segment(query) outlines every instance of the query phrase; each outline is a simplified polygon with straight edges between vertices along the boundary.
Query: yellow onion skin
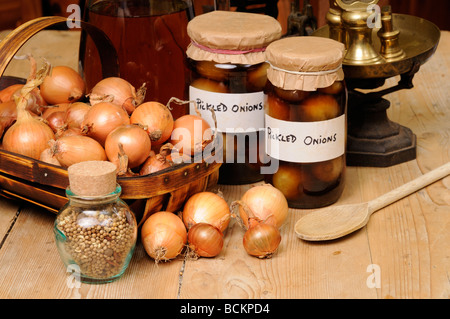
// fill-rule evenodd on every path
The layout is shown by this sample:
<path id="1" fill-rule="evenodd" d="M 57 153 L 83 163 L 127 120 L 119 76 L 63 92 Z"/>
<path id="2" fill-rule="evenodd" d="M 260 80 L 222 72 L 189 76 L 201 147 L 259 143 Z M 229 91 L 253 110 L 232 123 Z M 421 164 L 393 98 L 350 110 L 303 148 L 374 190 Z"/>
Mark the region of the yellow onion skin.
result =
<path id="1" fill-rule="evenodd" d="M 146 91 L 137 93 L 135 87 L 131 85 L 128 81 L 119 77 L 109 77 L 101 80 L 93 87 L 89 96 L 91 105 L 94 105 L 100 102 L 109 101 L 124 109 L 129 115 L 134 111 L 136 107 L 140 105 L 144 99 Z"/>
<path id="2" fill-rule="evenodd" d="M 76 102 L 68 105 L 68 106 L 65 113 L 66 114 L 65 119 L 68 128 L 75 128 L 80 129 L 86 114 L 89 110 L 91 106 L 89 104 L 81 102 Z"/>
<path id="3" fill-rule="evenodd" d="M 214 226 L 207 223 L 197 223 L 191 227 L 188 231 L 188 245 L 190 252 L 193 256 L 191 257 L 214 257 L 220 254 L 223 248 L 224 241 L 222 232 Z"/>
<path id="4" fill-rule="evenodd" d="M 130 116 L 130 122 L 133 124 L 138 124 L 146 128 L 152 142 L 153 146 L 161 145 L 169 139 L 174 127 L 174 120 L 171 111 L 164 105 L 155 101 L 149 101 L 140 105 L 134 110 Z"/>
<path id="5" fill-rule="evenodd" d="M 47 148 L 41 153 L 39 160 L 44 162 L 48 164 L 56 165 L 57 166 L 61 166 L 61 165 L 54 155 L 51 147 Z"/>
<path id="6" fill-rule="evenodd" d="M 180 154 L 184 154 L 192 156 L 202 152 L 205 148 L 213 139 L 213 133 L 211 127 L 206 120 L 201 117 L 196 115 L 188 114 L 181 117 L 175 120 L 171 137 L 171 143 Z"/>
<path id="7" fill-rule="evenodd" d="M 79 135 L 70 135 L 61 137 L 55 141 L 52 141 L 52 151 L 54 156 L 63 167 L 68 167 L 71 165 L 84 161 L 91 161 L 95 160 L 102 161 L 106 161 L 107 157 L 103 147 L 95 140 L 87 136 Z"/>
<path id="8" fill-rule="evenodd" d="M 50 104 L 68 103 L 75 102 L 82 98 L 86 92 L 86 86 L 84 81 L 78 72 L 67 66 L 64 66 L 54 66 L 52 69 L 51 74 L 46 77 L 40 87 L 40 92 L 45 101 Z"/>
<path id="9" fill-rule="evenodd" d="M 93 105 L 86 113 L 82 125 L 82 129 L 85 134 L 99 142 L 103 147 L 109 133 L 110 133 L 116 128 L 122 125 L 130 124 L 130 118 L 124 109 L 114 104 L 107 102 L 103 102 Z"/>
<path id="10" fill-rule="evenodd" d="M 13 84 L 5 88 L 0 91 L 0 102 L 2 103 L 10 101 L 14 101 L 14 97 L 13 99 L 14 93 L 15 93 L 19 90 L 20 91 L 23 87 L 25 85 L 21 84 Z"/>
<path id="11" fill-rule="evenodd" d="M 223 234 L 228 227 L 231 217 L 231 212 L 228 203 L 220 196 L 212 192 L 204 191 L 205 192 L 200 192 L 193 195 L 187 200 L 183 208 L 182 219 L 187 229 L 190 229 L 194 225 L 198 223 L 207 223 L 212 225 L 219 229 Z"/>
<path id="12" fill-rule="evenodd" d="M 8 151 L 33 158 L 39 160 L 41 154 L 48 146 L 48 142 L 54 138 L 54 133 L 48 125 L 41 121 L 35 118 L 30 114 L 24 110 L 23 116 L 18 116 L 17 121 L 5 131 L 3 138 L 3 148 Z"/>
<path id="13" fill-rule="evenodd" d="M 120 150 L 119 144 L 121 144 L 124 152 L 128 159 L 128 167 L 133 168 L 137 167 L 143 163 L 149 156 L 151 149 L 151 142 L 149 137 L 145 130 L 139 126 L 128 124 L 126 125 L 121 125 L 108 134 L 105 143 L 105 151 L 109 160 L 114 163 L 118 163 Z"/>
<path id="14" fill-rule="evenodd" d="M 260 258 L 270 258 L 276 252 L 281 241 L 281 236 L 279 231 L 274 225 L 263 223 L 258 223 L 246 231 L 243 238 L 243 245 L 246 251 L 249 255 L 254 256 Z"/>
<path id="15" fill-rule="evenodd" d="M 17 117 L 17 107 L 15 102 L 13 101 L 8 101 L 6 102 L 1 102 L 0 105 L 0 138 L 2 137 L 4 132 L 16 121 Z"/>
<path id="16" fill-rule="evenodd" d="M 187 242 L 187 231 L 181 219 L 174 213 L 166 211 L 160 211 L 153 214 L 143 222 L 141 233 L 141 240 L 147 254 L 157 262 L 162 260 L 167 261 L 176 257 L 181 253 Z"/>
<path id="17" fill-rule="evenodd" d="M 142 175 L 146 175 L 157 172 L 170 167 L 172 166 L 170 162 L 163 156 L 161 154 L 157 154 L 152 150 L 150 153 L 149 157 L 145 160 L 140 169 L 139 174 Z"/>
<path id="18" fill-rule="evenodd" d="M 245 192 L 240 201 L 239 212 L 241 218 L 246 228 L 249 228 L 249 219 L 254 219 L 274 224 L 279 229 L 284 223 L 288 216 L 289 208 L 287 200 L 281 191 L 269 184 L 263 184 L 261 185 L 257 185 L 252 187 Z"/>

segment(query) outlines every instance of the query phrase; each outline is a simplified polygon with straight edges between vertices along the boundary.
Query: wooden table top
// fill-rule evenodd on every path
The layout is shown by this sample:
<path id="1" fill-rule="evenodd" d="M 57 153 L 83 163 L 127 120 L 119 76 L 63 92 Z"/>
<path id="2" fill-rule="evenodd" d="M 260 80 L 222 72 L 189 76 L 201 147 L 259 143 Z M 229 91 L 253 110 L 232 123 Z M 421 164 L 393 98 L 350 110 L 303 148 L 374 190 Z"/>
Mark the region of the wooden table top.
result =
<path id="1" fill-rule="evenodd" d="M 297 220 L 312 210 L 290 209 L 288 221 L 281 231 L 282 239 L 278 252 L 270 259 L 261 260 L 247 255 L 242 246 L 243 230 L 233 221 L 225 234 L 224 248 L 218 257 L 193 260 L 176 259 L 169 262 L 156 264 L 144 251 L 142 244 L 138 242 L 130 264 L 122 278 L 112 283 L 101 285 L 79 284 L 71 281 L 57 251 L 53 231 L 55 214 L 27 203 L 0 198 L 0 298 L 6 299 L 39 298 L 87 298 L 91 299 L 126 298 L 177 299 L 242 299 L 359 298 L 370 299 L 399 298 L 414 299 L 419 298 L 448 299 L 450 295 L 450 176 L 377 212 L 366 227 L 343 238 L 327 242 L 307 242 L 295 237 L 294 226 Z M 392 102 L 387 114 L 390 119 L 411 129 L 417 135 L 417 159 L 386 168 L 364 167 L 349 167 L 343 195 L 335 205 L 368 201 L 450 161 L 450 32 L 442 32 L 441 40 L 435 55 L 423 65 L 414 78 L 414 88 L 393 93 L 386 97 Z M 78 33 L 74 31 L 42 31 L 24 45 L 21 52 L 44 56 L 54 65 L 65 64 L 77 67 Z M 238 198 L 252 185 L 232 186 L 219 186 L 229 204 Z M 14 60 L 4 74 L 27 77 L 28 69 L 21 69 L 19 61 Z M 395 85 L 399 78 L 387 80 L 386 86 Z"/>

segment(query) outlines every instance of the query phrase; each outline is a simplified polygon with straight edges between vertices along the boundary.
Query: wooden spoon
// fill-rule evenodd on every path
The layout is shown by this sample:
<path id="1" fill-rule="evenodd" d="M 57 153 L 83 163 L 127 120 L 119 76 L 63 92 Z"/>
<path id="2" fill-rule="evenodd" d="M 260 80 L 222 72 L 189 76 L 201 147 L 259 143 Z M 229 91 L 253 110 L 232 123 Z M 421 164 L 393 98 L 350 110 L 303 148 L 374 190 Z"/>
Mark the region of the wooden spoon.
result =
<path id="1" fill-rule="evenodd" d="M 366 203 L 337 206 L 332 206 L 315 211 L 299 219 L 295 225 L 295 232 L 299 238 L 310 241 L 319 241 L 335 239 L 344 236 L 365 226 L 368 222 L 371 215 L 375 212 L 411 194 L 432 183 L 445 177 L 450 174 L 450 162 L 449 162 L 387 193 Z"/>

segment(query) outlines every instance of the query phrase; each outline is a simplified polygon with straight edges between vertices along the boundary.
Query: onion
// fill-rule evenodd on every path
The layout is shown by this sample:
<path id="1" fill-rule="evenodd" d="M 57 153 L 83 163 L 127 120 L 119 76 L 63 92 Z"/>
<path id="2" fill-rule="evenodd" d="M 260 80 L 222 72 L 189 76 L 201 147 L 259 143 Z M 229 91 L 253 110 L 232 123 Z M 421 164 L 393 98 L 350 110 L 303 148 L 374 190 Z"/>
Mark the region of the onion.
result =
<path id="1" fill-rule="evenodd" d="M 117 164 L 119 160 L 119 145 L 122 145 L 123 151 L 128 160 L 128 167 L 132 169 L 142 164 L 149 156 L 151 149 L 151 142 L 149 136 L 143 128 L 137 125 L 128 124 L 117 127 L 107 137 L 105 143 L 105 151 L 109 161 Z"/>
<path id="2" fill-rule="evenodd" d="M 26 108 L 33 113 L 38 115 L 42 115 L 42 113 L 46 110 L 45 106 L 47 106 L 47 103 L 43 98 L 38 88 L 34 88 L 30 93 L 30 95 L 27 99 L 27 104 Z M 13 94 L 12 98 L 15 99 L 16 97 L 20 97 L 21 93 L 21 89 L 19 89 Z"/>
<path id="3" fill-rule="evenodd" d="M 52 130 L 48 125 L 29 114 L 25 109 L 24 111 L 26 115 L 20 115 L 20 111 L 18 114 L 17 120 L 11 127 L 7 129 L 3 137 L 3 148 L 8 151 L 30 157 L 35 159 L 39 159 L 41 152 L 48 147 L 48 142 L 55 137 Z"/>
<path id="4" fill-rule="evenodd" d="M 6 102 L 0 103 L 0 137 L 3 136 L 4 131 L 5 131 L 16 121 L 17 115 L 17 106 L 15 102 L 13 101 L 8 101 Z"/>
<path id="5" fill-rule="evenodd" d="M 81 128 L 81 126 L 86 114 L 91 107 L 91 106 L 85 103 L 81 102 L 74 102 L 76 103 L 69 104 L 68 108 L 67 108 L 65 121 L 69 129 L 70 128 Z"/>
<path id="6" fill-rule="evenodd" d="M 56 132 L 55 133 L 55 138 L 58 139 L 64 136 L 81 135 L 82 135 L 82 133 L 81 129 L 77 128 L 67 128 L 65 125 L 64 127 Z"/>
<path id="7" fill-rule="evenodd" d="M 206 146 L 213 140 L 213 133 L 209 123 L 201 117 L 196 115 L 188 114 L 181 117 L 175 120 L 171 137 L 171 142 L 176 150 L 181 154 L 194 155 L 203 151 Z"/>
<path id="8" fill-rule="evenodd" d="M 65 121 L 66 113 L 62 111 L 58 111 L 60 112 L 54 112 L 49 115 L 46 120 L 48 124 L 53 131 L 55 133 L 61 131 L 65 129 L 66 125 Z"/>
<path id="9" fill-rule="evenodd" d="M 281 191 L 287 199 L 291 200 L 295 200 L 302 196 L 303 188 L 305 181 L 305 174 L 303 173 L 301 165 L 288 163 L 284 163 L 279 165 L 278 169 L 272 177 L 272 182 L 273 186 Z"/>
<path id="10" fill-rule="evenodd" d="M 67 66 L 56 66 L 51 69 L 51 74 L 46 77 L 40 87 L 40 91 L 42 96 L 47 103 L 52 104 L 75 102 L 84 96 L 86 90 L 86 86 L 84 81 L 78 72 Z"/>
<path id="11" fill-rule="evenodd" d="M 108 135 L 111 132 L 116 128 L 122 125 L 130 124 L 130 120 L 128 115 L 125 110 L 114 104 L 107 102 L 102 102 L 92 106 L 85 115 L 82 125 L 82 129 L 83 133 L 95 139 L 103 146 Z"/>
<path id="12" fill-rule="evenodd" d="M 269 223 L 279 228 L 283 225 L 287 218 L 289 209 L 287 201 L 285 197 L 281 191 L 269 184 L 264 184 L 251 187 L 248 191 L 246 191 L 240 200 L 236 201 L 231 204 L 232 208 L 239 207 L 239 215 L 244 227 L 249 229 L 254 221 Z"/>
<path id="13" fill-rule="evenodd" d="M 106 101 L 111 102 L 121 107 L 130 115 L 135 109 L 138 106 L 143 103 L 146 94 L 145 83 L 136 93 L 136 89 L 127 81 L 118 77 L 109 77 L 100 81 L 94 86 L 89 95 L 91 105 Z"/>
<path id="14" fill-rule="evenodd" d="M 50 142 L 53 154 L 63 167 L 69 167 L 70 165 L 84 161 L 96 160 L 103 161 L 107 160 L 106 154 L 102 146 L 95 140 L 87 136 L 79 135 L 74 135 L 70 136 L 65 136 L 61 137 L 55 141 Z"/>
<path id="15" fill-rule="evenodd" d="M 180 254 L 187 242 L 187 232 L 181 219 L 175 213 L 164 211 L 160 211 L 151 215 L 144 223 L 141 230 L 141 238 L 144 248 L 148 255 L 158 262 L 162 260 L 166 261 L 174 258 Z"/>
<path id="16" fill-rule="evenodd" d="M 324 94 L 319 94 L 308 97 L 297 109 L 298 120 L 307 122 L 314 121 L 323 121 L 335 118 L 339 115 L 340 109 L 339 103 L 337 101 L 333 96 Z"/>
<path id="17" fill-rule="evenodd" d="M 229 224 L 231 216 L 230 209 L 226 201 L 220 196 L 212 192 L 204 191 L 205 192 L 200 192 L 193 195 L 186 201 L 182 213 L 182 219 L 187 229 L 190 229 L 194 225 L 198 223 L 207 223 L 212 225 L 219 229 L 223 233 L 224 233 Z"/>
<path id="18" fill-rule="evenodd" d="M 39 160 L 45 162 L 49 164 L 52 164 L 57 166 L 61 166 L 61 165 L 55 156 L 51 147 L 47 147 L 41 154 Z"/>
<path id="19" fill-rule="evenodd" d="M 146 102 L 138 106 L 132 113 L 130 117 L 130 122 L 134 124 L 139 124 L 145 127 L 151 139 L 153 146 L 161 145 L 169 139 L 173 129 L 174 123 L 172 113 L 168 107 L 158 102 L 150 101 L 151 102 Z"/>
<path id="20" fill-rule="evenodd" d="M 157 172 L 167 168 L 171 167 L 171 163 L 168 161 L 166 157 L 161 154 L 156 154 L 152 149 L 149 156 L 142 165 L 139 172 L 140 175 L 145 175 Z"/>
<path id="21" fill-rule="evenodd" d="M 218 255 L 222 250 L 223 246 L 223 235 L 221 231 L 214 226 L 206 223 L 197 223 L 190 228 L 187 235 L 188 237 L 188 246 L 189 250 L 188 255 L 195 258 L 200 257 L 214 257 Z"/>
<path id="22" fill-rule="evenodd" d="M 243 239 L 243 245 L 246 251 L 249 255 L 254 256 L 260 258 L 270 258 L 276 251 L 281 241 L 281 236 L 279 230 L 274 225 L 263 223 L 259 223 L 254 226 L 248 229 L 245 233 Z"/>
<path id="23" fill-rule="evenodd" d="M 41 115 L 41 116 L 45 121 L 52 113 L 57 112 L 64 112 L 72 105 L 69 103 L 61 103 L 59 104 L 58 104 L 50 106 L 45 106 L 43 111 Z"/>
<path id="24" fill-rule="evenodd" d="M 14 100 L 13 96 L 16 92 L 21 90 L 24 85 L 25 84 L 14 84 L 5 88 L 0 91 L 0 102 L 4 103 L 5 102 L 12 101 Z"/>
<path id="25" fill-rule="evenodd" d="M 42 151 L 48 147 L 48 142 L 55 137 L 51 128 L 42 121 L 32 116 L 30 112 L 26 109 L 28 104 L 28 100 L 32 91 L 41 83 L 43 78 L 48 74 L 49 64 L 45 64 L 42 70 L 38 73 L 36 78 L 27 82 L 22 89 L 20 97 L 16 97 L 17 103 L 17 120 L 5 133 L 3 137 L 3 148 L 8 151 L 30 157 L 38 160 Z"/>

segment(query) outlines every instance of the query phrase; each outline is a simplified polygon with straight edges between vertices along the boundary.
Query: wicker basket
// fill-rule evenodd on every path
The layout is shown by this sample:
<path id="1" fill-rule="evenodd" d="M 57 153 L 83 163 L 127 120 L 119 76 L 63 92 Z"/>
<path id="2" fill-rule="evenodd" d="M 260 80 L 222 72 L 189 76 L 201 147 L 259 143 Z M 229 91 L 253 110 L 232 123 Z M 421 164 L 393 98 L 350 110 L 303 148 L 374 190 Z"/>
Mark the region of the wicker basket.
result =
<path id="1" fill-rule="evenodd" d="M 181 164 L 150 175 L 131 177 L 118 177 L 118 182 L 122 188 L 122 198 L 130 205 L 136 214 L 137 219 L 142 223 L 153 212 L 164 210 L 176 212 L 181 209 L 187 198 L 196 193 L 210 188 L 217 184 L 220 164 L 207 157 L 198 162 Z M 65 190 L 69 184 L 67 169 L 56 166 L 24 156 L 0 149 L 0 194 L 6 197 L 24 200 L 40 206 L 52 212 L 57 212 L 67 201 Z M 60 17 L 42 17 L 28 22 L 13 30 L 0 44 L 0 75 L 2 75 L 10 61 L 24 43 L 36 33 L 50 26 L 64 26 L 67 19 Z M 89 33 L 96 43 L 99 53 L 102 57 L 102 69 L 103 77 L 118 76 L 118 61 L 115 49 L 104 33 L 91 25 L 81 22 L 81 27 Z M 4 87 L 24 80 L 11 77 L 2 77 L 0 81 L 0 87 Z M 209 150 L 207 154 L 215 154 Z M 109 53 L 102 56 L 102 52 Z"/>

